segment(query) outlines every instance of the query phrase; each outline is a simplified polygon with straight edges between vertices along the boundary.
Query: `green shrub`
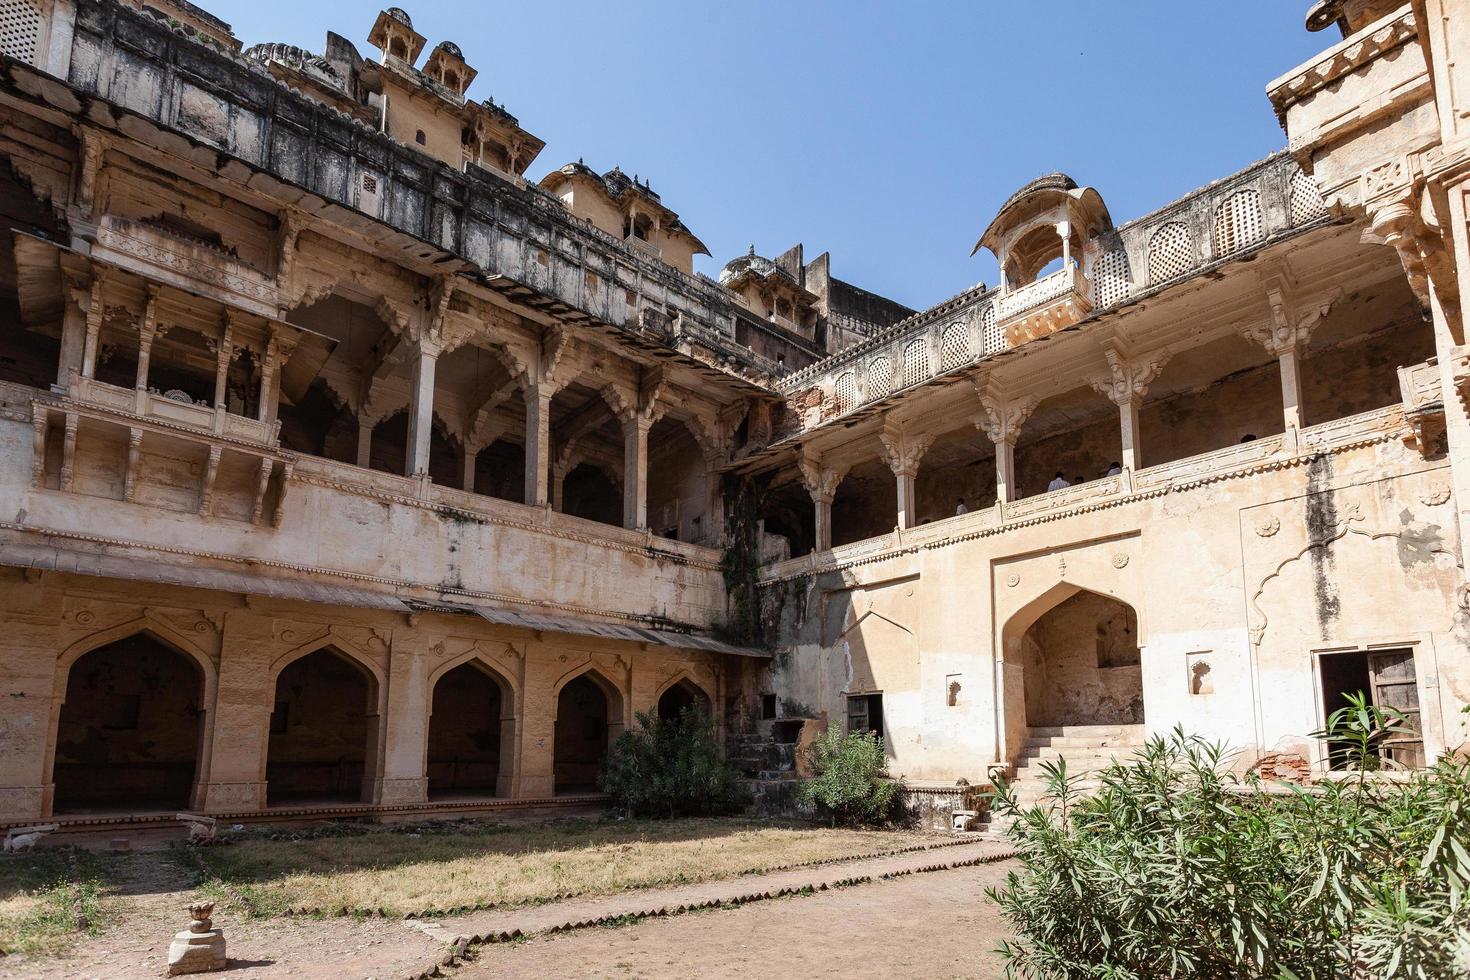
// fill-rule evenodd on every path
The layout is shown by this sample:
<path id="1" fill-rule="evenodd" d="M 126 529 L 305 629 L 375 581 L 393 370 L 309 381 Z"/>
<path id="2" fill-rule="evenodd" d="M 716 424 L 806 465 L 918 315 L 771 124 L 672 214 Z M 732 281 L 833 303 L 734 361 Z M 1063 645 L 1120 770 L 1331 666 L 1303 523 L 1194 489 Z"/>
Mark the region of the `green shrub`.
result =
<path id="1" fill-rule="evenodd" d="M 880 736 L 855 731 L 844 735 L 831 728 L 808 749 L 808 760 L 814 775 L 799 788 L 799 798 L 833 823 L 851 826 L 870 826 L 893 822 L 899 814 L 901 784 L 889 778 L 883 740 Z"/>
<path id="2" fill-rule="evenodd" d="M 638 728 L 620 734 L 599 777 L 599 786 L 612 797 L 613 807 L 629 815 L 661 818 L 716 815 L 740 811 L 747 797 L 737 769 L 726 762 L 709 718 L 701 711 L 685 708 L 676 719 L 664 720 L 642 713 L 637 714 Z"/>
<path id="3" fill-rule="evenodd" d="M 1309 788 L 1269 791 L 1253 776 L 1241 781 L 1222 770 L 1223 749 L 1176 730 L 1170 738 L 1153 738 L 1135 760 L 1108 768 L 1095 795 L 1080 797 L 1062 763 L 1045 767 L 1054 802 L 1021 811 L 1001 791 L 997 809 L 1016 818 L 1010 833 L 1021 849 L 1023 870 L 989 893 L 1016 928 L 1016 941 L 1001 945 L 1010 976 L 1041 978 L 1412 978 L 1422 980 L 1470 976 L 1470 766 L 1452 760 L 1402 778 L 1366 777 L 1362 770 L 1380 764 L 1373 749 L 1395 722 L 1369 706 L 1335 713 L 1323 737 L 1358 748 L 1358 774 Z"/>

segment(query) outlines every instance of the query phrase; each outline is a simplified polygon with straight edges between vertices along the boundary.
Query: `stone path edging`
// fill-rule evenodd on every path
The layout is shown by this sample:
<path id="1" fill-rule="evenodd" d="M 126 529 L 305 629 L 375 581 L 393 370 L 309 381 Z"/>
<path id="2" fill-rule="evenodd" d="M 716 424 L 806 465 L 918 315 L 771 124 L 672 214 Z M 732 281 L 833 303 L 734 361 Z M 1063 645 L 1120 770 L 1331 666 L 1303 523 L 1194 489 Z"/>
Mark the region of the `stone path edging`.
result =
<path id="1" fill-rule="evenodd" d="M 1013 845 L 1003 840 L 990 839 L 976 842 L 962 841 L 948 846 L 943 860 L 937 863 L 924 851 L 831 863 L 822 868 L 800 868 L 685 886 L 657 888 L 438 921 L 411 920 L 404 923 L 450 946 L 453 950 L 417 977 L 437 976 L 439 966 L 453 966 L 473 946 L 620 922 L 680 914 L 727 905 L 739 905 L 803 893 L 817 892 L 914 874 L 949 870 L 1002 860 L 1019 853 Z"/>

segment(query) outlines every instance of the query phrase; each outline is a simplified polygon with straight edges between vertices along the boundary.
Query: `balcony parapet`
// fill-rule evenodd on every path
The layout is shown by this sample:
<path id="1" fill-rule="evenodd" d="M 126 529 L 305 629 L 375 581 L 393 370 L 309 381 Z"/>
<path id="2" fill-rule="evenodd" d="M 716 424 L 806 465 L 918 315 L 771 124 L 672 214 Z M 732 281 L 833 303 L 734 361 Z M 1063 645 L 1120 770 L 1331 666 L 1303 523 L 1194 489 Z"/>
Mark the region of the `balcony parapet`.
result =
<path id="1" fill-rule="evenodd" d="M 996 301 L 997 326 L 1005 331 L 1008 345 L 1015 346 L 1075 324 L 1085 318 L 1092 311 L 1089 284 L 1075 265 L 1068 265 L 1058 271 L 999 296 Z"/>
<path id="2" fill-rule="evenodd" d="M 1319 227 L 1331 220 L 1314 181 L 1283 151 L 1198 190 L 1153 213 L 1122 225 L 1097 243 L 1097 254 L 1086 268 L 1064 270 L 1008 294 L 979 286 L 900 322 L 847 349 L 783 377 L 778 388 L 796 403 L 782 437 L 791 437 L 890 400 L 906 390 L 1001 355 L 1046 330 L 1050 313 L 1070 315 L 1071 303 L 1083 323 L 1189 280 L 1276 243 Z"/>

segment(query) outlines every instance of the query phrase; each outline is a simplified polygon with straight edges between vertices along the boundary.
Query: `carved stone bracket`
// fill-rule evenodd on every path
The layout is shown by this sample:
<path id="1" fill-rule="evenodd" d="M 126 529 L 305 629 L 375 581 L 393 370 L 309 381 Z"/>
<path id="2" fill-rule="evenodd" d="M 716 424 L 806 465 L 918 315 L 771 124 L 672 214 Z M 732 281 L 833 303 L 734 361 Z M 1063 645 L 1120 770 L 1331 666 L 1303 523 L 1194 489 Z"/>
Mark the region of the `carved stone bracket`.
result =
<path id="1" fill-rule="evenodd" d="M 1006 443 L 1014 445 L 1024 424 L 1031 416 L 1040 402 L 1035 396 L 1019 399 L 1006 399 L 990 386 L 977 383 L 976 387 L 982 410 L 974 418 L 974 424 L 985 433 L 996 444 Z"/>
<path id="2" fill-rule="evenodd" d="M 830 505 L 835 498 L 836 491 L 847 472 L 848 467 L 842 467 L 823 465 L 819 457 L 804 454 L 798 461 L 804 487 L 815 502 Z"/>
<path id="3" fill-rule="evenodd" d="M 1115 346 L 1104 347 L 1110 374 L 1089 379 L 1089 385 L 1118 407 L 1140 404 L 1150 384 L 1156 379 L 1169 358 L 1171 351 L 1158 351 L 1127 360 Z"/>
<path id="4" fill-rule="evenodd" d="M 890 418 L 885 423 L 879 434 L 882 445 L 882 457 L 896 476 L 916 477 L 922 458 L 937 436 L 932 433 L 917 433 Z"/>
<path id="5" fill-rule="evenodd" d="M 1240 326 L 1240 333 L 1247 339 L 1260 345 L 1273 356 L 1279 357 L 1288 353 L 1301 351 L 1307 344 L 1312 333 L 1344 293 L 1340 287 L 1314 303 L 1302 303 L 1296 293 L 1296 287 L 1288 275 L 1281 273 L 1263 278 L 1262 283 L 1270 309 L 1270 323 L 1246 323 Z"/>

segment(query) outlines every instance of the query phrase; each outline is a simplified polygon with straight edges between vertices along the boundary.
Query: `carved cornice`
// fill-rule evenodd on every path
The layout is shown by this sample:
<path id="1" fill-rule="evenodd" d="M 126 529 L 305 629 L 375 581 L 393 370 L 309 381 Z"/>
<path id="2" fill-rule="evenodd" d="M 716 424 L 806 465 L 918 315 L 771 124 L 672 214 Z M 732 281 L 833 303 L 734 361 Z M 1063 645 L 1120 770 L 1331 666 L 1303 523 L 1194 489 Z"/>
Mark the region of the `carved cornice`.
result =
<path id="1" fill-rule="evenodd" d="M 1406 9 L 1401 13 L 1385 19 L 1334 47 L 1323 57 L 1294 74 L 1279 80 L 1269 92 L 1269 96 L 1283 125 L 1287 109 L 1385 54 L 1417 38 L 1418 26 L 1413 9 Z"/>

